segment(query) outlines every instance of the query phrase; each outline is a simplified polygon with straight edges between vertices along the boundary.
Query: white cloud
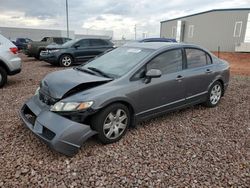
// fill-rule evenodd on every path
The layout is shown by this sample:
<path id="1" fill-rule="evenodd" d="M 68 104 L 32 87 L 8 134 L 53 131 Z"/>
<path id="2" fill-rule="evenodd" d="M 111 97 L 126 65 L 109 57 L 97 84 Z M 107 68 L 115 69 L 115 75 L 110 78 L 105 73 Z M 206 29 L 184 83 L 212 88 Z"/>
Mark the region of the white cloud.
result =
<path id="1" fill-rule="evenodd" d="M 120 39 L 123 35 L 128 39 L 134 38 L 134 25 L 137 24 L 137 29 L 138 37 L 141 37 L 143 32 L 148 33 L 148 36 L 159 36 L 160 28 L 160 21 L 208 10 L 222 8 L 243 8 L 250 7 L 250 0 L 216 0 L 218 1 L 206 0 L 202 1 L 198 0 L 192 0 L 188 1 L 182 0 L 153 0 L 142 0 L 138 1 L 130 0 L 124 0 L 120 1 L 114 0 L 69 0 L 69 13 L 70 29 L 73 30 L 80 31 L 84 28 L 114 30 L 114 37 Z M 47 0 L 38 0 L 34 1 L 26 0 L 7 0 L 9 1 L 0 0 L 1 4 L 0 9 L 0 26 L 25 27 L 59 29 L 66 29 L 65 14 L 65 0 L 49 0 L 49 4 Z"/>

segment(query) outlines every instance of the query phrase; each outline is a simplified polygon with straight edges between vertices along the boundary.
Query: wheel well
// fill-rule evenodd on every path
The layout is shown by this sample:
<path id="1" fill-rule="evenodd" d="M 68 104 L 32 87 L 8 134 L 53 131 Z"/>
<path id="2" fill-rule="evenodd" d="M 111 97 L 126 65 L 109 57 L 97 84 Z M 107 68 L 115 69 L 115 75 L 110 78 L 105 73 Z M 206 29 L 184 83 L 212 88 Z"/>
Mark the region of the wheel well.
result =
<path id="1" fill-rule="evenodd" d="M 64 53 L 60 55 L 58 59 L 58 63 L 59 62 L 62 56 L 65 55 L 69 55 L 73 60 L 74 62 L 74 56 L 73 58 L 72 54 L 66 53 Z"/>
<path id="2" fill-rule="evenodd" d="M 219 80 L 215 80 L 221 83 L 222 87 L 222 97 L 224 94 L 224 83 L 221 79 L 217 79 Z"/>
<path id="3" fill-rule="evenodd" d="M 134 127 L 135 126 L 135 122 L 134 113 L 135 115 L 134 109 L 131 104 L 125 101 L 114 101 L 116 102 L 112 102 L 108 104 L 103 107 L 102 108 L 102 109 L 106 108 L 106 107 L 116 103 L 120 103 L 126 106 L 129 110 L 131 116 L 131 120 L 130 127 Z"/>
<path id="4" fill-rule="evenodd" d="M 6 71 L 8 75 L 10 71 L 9 69 L 6 65 L 1 59 L 0 61 L 0 67 L 4 68 Z"/>

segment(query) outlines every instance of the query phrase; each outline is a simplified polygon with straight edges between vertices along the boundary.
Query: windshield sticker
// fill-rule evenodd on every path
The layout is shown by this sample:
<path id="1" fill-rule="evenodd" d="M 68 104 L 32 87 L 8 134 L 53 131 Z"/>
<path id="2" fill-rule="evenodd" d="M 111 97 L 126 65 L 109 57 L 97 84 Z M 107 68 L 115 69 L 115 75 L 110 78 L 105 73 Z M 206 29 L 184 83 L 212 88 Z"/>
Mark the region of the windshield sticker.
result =
<path id="1" fill-rule="evenodd" d="M 140 53 L 142 51 L 139 49 L 128 49 L 127 52 L 130 53 Z"/>

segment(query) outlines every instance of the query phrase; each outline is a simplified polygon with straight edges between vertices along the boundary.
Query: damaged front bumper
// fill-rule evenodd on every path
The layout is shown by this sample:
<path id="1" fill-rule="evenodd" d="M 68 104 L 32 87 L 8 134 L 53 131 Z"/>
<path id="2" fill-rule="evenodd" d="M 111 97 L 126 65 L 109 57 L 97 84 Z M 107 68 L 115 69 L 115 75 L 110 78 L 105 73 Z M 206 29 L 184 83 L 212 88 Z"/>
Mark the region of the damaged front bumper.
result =
<path id="1" fill-rule="evenodd" d="M 21 110 L 21 117 L 26 126 L 37 136 L 50 146 L 53 149 L 68 156 L 72 156 L 78 152 L 78 150 L 81 146 L 89 137 L 90 137 L 97 133 L 89 127 L 91 126 L 72 121 L 49 110 L 49 106 L 43 103 L 39 100 L 37 95 L 35 95 L 24 104 Z"/>

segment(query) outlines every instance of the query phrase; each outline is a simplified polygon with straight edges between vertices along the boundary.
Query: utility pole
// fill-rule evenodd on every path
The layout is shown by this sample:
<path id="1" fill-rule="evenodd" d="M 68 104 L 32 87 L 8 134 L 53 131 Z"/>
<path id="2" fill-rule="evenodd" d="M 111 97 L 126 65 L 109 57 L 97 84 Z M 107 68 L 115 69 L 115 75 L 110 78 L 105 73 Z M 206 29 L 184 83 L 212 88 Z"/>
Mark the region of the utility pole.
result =
<path id="1" fill-rule="evenodd" d="M 68 0 L 66 0 L 66 15 L 67 29 L 67 36 L 69 39 L 69 28 L 68 15 Z"/>
<path id="2" fill-rule="evenodd" d="M 137 27 L 136 23 L 134 28 L 135 34 L 135 41 L 137 38 Z"/>

